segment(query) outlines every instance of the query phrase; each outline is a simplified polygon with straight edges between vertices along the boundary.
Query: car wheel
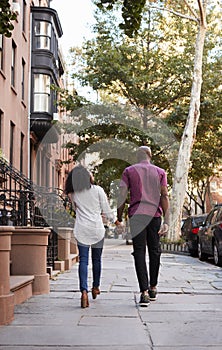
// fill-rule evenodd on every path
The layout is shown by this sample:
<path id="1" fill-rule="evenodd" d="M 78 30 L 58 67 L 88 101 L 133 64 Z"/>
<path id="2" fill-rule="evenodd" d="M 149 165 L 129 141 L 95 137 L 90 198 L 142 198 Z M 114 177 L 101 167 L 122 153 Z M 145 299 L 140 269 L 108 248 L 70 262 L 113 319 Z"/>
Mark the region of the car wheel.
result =
<path id="1" fill-rule="evenodd" d="M 193 257 L 197 257 L 198 255 L 198 251 L 196 250 L 190 249 L 188 250 L 192 258 Z"/>
<path id="2" fill-rule="evenodd" d="M 207 260 L 207 256 L 204 252 L 203 254 L 202 248 L 202 245 L 200 241 L 198 241 L 198 257 L 200 261 L 204 261 Z"/>
<path id="3" fill-rule="evenodd" d="M 214 261 L 215 265 L 220 266 L 222 266 L 222 258 L 219 254 L 218 246 L 217 245 L 215 241 L 213 247 L 213 251 Z"/>

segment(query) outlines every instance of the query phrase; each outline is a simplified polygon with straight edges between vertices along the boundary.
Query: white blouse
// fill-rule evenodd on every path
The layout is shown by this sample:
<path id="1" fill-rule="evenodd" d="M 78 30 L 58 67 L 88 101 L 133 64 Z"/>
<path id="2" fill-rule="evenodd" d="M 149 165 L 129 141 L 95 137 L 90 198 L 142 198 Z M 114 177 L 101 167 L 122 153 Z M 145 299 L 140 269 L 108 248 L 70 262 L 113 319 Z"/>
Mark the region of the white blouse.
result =
<path id="1" fill-rule="evenodd" d="M 106 195 L 102 187 L 95 185 L 91 185 L 91 188 L 83 191 L 72 193 L 71 196 L 74 206 L 76 213 L 76 218 L 74 226 L 74 235 L 78 242 L 87 245 L 91 245 L 96 243 L 103 239 L 105 234 L 105 230 L 101 214 L 104 214 L 109 220 L 114 221 L 114 215 L 111 209 Z"/>

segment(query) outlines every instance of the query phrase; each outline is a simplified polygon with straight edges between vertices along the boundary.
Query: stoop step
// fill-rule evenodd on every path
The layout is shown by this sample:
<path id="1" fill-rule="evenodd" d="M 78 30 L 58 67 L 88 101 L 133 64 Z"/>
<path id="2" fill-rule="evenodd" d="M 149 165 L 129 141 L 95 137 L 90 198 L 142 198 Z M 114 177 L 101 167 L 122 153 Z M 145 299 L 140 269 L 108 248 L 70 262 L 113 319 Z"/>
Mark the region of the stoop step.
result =
<path id="1" fill-rule="evenodd" d="M 23 302 L 31 297 L 32 297 L 32 284 L 34 280 L 34 276 L 26 275 L 24 276 L 10 276 L 10 290 L 13 294 L 14 292 L 14 305 L 17 305 L 23 303 Z"/>
<path id="2" fill-rule="evenodd" d="M 78 262 L 79 262 L 79 255 L 77 254 L 70 254 L 70 258 L 72 262 L 72 264 L 74 264 Z"/>

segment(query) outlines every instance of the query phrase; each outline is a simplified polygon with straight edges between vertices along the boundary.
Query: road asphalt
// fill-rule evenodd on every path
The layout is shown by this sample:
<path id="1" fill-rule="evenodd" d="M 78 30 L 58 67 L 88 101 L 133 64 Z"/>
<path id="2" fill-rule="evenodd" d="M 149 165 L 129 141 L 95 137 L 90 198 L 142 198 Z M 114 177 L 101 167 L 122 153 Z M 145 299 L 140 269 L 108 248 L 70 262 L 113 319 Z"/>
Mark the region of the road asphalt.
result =
<path id="1" fill-rule="evenodd" d="M 103 268 L 101 286 L 101 295 L 94 301 L 89 293 L 90 307 L 82 310 L 80 304 L 80 293 L 78 289 L 78 264 L 74 265 L 71 270 L 61 274 L 50 281 L 50 294 L 32 297 L 22 304 L 15 307 L 15 319 L 9 326 L 0 326 L 0 350 L 93 350 L 211 350 L 222 350 L 222 269 L 209 262 L 202 262 L 185 254 L 167 253 L 162 253 L 158 290 L 158 299 L 150 303 L 148 307 L 140 307 L 138 303 L 140 295 L 134 268 L 134 263 L 132 255 L 132 245 L 126 245 L 122 239 L 106 239 L 103 256 Z M 91 285 L 91 264 L 89 270 L 89 285 Z"/>

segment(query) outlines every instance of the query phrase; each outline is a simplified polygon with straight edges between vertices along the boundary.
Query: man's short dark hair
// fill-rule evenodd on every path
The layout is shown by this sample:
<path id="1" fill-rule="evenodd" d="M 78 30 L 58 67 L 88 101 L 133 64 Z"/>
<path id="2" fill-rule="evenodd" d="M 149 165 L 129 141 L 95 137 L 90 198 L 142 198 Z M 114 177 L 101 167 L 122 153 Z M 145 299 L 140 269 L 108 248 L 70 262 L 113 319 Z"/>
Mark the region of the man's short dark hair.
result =
<path id="1" fill-rule="evenodd" d="M 151 148 L 147 146 L 140 146 L 137 151 L 137 157 L 138 161 L 147 160 L 149 157 L 149 160 L 152 156 Z"/>

